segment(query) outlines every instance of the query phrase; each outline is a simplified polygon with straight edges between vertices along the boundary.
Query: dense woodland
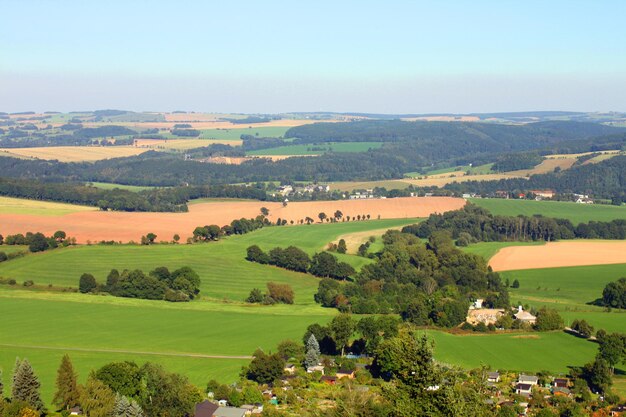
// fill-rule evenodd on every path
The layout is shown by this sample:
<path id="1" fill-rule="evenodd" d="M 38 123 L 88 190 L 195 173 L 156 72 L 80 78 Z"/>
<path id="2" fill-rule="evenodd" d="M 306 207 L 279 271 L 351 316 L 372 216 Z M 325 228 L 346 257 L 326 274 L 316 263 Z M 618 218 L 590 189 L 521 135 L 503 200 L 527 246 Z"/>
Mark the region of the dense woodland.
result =
<path id="1" fill-rule="evenodd" d="M 431 214 L 427 220 L 421 223 L 403 227 L 402 232 L 411 233 L 421 238 L 429 238 L 433 233 L 444 231 L 449 233 L 456 241 L 458 246 L 466 246 L 471 243 L 482 241 L 552 241 L 563 239 L 585 238 L 590 239 L 626 239 L 626 220 L 615 220 L 608 222 L 602 222 L 592 221 L 588 223 L 581 223 L 575 226 L 568 219 L 557 219 L 540 216 L 495 216 L 485 209 L 472 204 L 468 204 L 461 209 L 439 214 Z"/>

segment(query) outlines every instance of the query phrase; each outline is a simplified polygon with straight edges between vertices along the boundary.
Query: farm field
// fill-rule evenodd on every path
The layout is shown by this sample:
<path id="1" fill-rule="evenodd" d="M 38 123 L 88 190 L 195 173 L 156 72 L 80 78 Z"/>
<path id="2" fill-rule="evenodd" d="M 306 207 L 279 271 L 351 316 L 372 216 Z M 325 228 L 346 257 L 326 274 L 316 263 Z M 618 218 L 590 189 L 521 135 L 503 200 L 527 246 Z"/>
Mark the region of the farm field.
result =
<path id="1" fill-rule="evenodd" d="M 138 186 L 119 184 L 111 183 L 95 182 L 91 182 L 86 184 L 94 187 L 107 190 L 119 189 L 131 191 L 135 192 L 147 190 L 152 189 L 158 187 L 148 186 Z"/>
<path id="2" fill-rule="evenodd" d="M 285 207 L 279 202 L 245 202 L 240 201 L 197 204 L 191 205 L 187 213 L 152 213 L 106 212 L 100 211 L 73 213 L 55 218 L 52 223 L 47 215 L 34 215 L 22 214 L 18 211 L 0 212 L 0 222 L 3 226 L 2 233 L 7 234 L 22 233 L 29 230 L 37 230 L 49 234 L 57 230 L 65 230 L 69 236 L 76 237 L 79 243 L 90 241 L 112 240 L 117 241 L 139 241 L 140 237 L 150 232 L 157 234 L 159 240 L 170 240 L 174 234 L 179 234 L 184 242 L 198 225 L 213 224 L 223 225 L 241 217 L 250 218 L 258 215 L 261 207 L 266 206 L 270 211 L 269 218 L 274 221 L 279 218 L 296 222 L 308 216 L 318 221 L 319 212 L 325 212 L 329 215 L 340 209 L 346 216 L 370 215 L 372 219 L 410 218 L 425 217 L 435 212 L 443 212 L 460 208 L 466 203 L 463 199 L 442 197 L 408 198 L 324 201 L 296 202 L 290 203 Z"/>
<path id="3" fill-rule="evenodd" d="M 328 152 L 342 153 L 357 152 L 365 152 L 371 149 L 376 149 L 381 147 L 383 143 L 381 142 L 342 142 L 338 143 L 328 142 L 329 143 L 317 144 L 313 144 L 291 145 L 259 150 L 248 152 L 248 155 L 264 156 L 285 155 L 295 156 L 306 155 L 316 155 Z"/>
<path id="4" fill-rule="evenodd" d="M 439 331 L 430 330 L 425 333 L 434 340 L 435 359 L 442 362 L 461 366 L 469 369 L 487 365 L 492 369 L 509 370 L 532 372 L 547 370 L 552 372 L 566 374 L 569 366 L 581 366 L 593 359 L 597 350 L 596 344 L 567 334 L 563 332 L 531 333 L 455 335 Z"/>
<path id="5" fill-rule="evenodd" d="M 214 144 L 224 144 L 234 146 L 239 146 L 242 142 L 241 140 L 221 139 L 182 139 L 174 137 L 168 139 L 137 139 L 136 142 L 138 148 L 147 150 L 175 151 L 179 151 L 208 146 Z"/>
<path id="6" fill-rule="evenodd" d="M 29 250 L 28 246 L 22 245 L 0 245 L 0 252 L 3 252 L 7 254 L 7 255 L 12 253 L 21 252 L 28 252 Z"/>
<path id="7" fill-rule="evenodd" d="M 488 163 L 490 164 L 486 164 L 474 167 L 468 165 L 452 167 L 445 168 L 429 171 L 425 175 L 418 172 L 414 172 L 406 173 L 405 176 L 413 178 L 418 177 L 428 176 L 441 174 L 452 173 L 457 173 L 455 172 L 463 173 L 470 172 L 470 174 L 486 174 L 493 173 L 491 170 L 493 163 Z"/>
<path id="8" fill-rule="evenodd" d="M 146 149 L 129 146 L 61 146 L 57 147 L 42 147 L 20 148 L 8 148 L 0 149 L 0 151 L 9 156 L 15 156 L 47 160 L 57 160 L 61 162 L 89 162 L 107 159 L 125 157 L 138 155 L 147 151 Z"/>
<path id="9" fill-rule="evenodd" d="M 208 139 L 237 140 L 241 140 L 241 135 L 250 135 L 260 137 L 283 137 L 289 128 L 296 125 L 286 126 L 265 126 L 265 124 L 255 126 L 250 128 L 245 125 L 236 125 L 233 128 L 231 123 L 231 127 L 218 129 L 211 129 L 203 130 L 199 138 Z"/>
<path id="10" fill-rule="evenodd" d="M 0 216 L 18 214 L 22 215 L 50 217 L 51 216 L 61 216 L 74 213 L 93 211 L 97 211 L 96 207 L 84 206 L 55 202 L 32 200 L 0 196 Z M 30 229 L 21 231 L 15 233 L 24 233 Z M 7 223 L 3 222 L 3 229 Z M 6 230 L 1 231 L 6 233 Z"/>
<path id="11" fill-rule="evenodd" d="M 290 283 L 294 289 L 297 305 L 314 305 L 313 295 L 317 290 L 317 280 L 307 275 L 245 261 L 246 248 L 254 243 L 267 250 L 277 246 L 285 247 L 295 245 L 312 254 L 343 234 L 398 227 L 413 222 L 417 219 L 398 219 L 288 227 L 269 227 L 244 235 L 232 236 L 217 242 L 189 245 L 153 245 L 149 246 L 127 245 L 98 245 L 69 247 L 32 255 L 0 264 L 0 276 L 15 279 L 19 282 L 35 277 L 35 284 L 77 287 L 78 279 L 83 272 L 90 272 L 102 283 L 112 268 L 122 269 L 141 269 L 147 272 L 158 266 L 166 266 L 172 270 L 184 266 L 190 266 L 198 273 L 202 281 L 201 294 L 203 299 L 242 301 L 254 287 L 264 288 L 267 281 Z M 339 255 L 341 259 L 357 267 L 371 260 L 355 256 Z"/>
<path id="12" fill-rule="evenodd" d="M 341 191 L 350 192 L 354 190 L 367 189 L 372 189 L 376 187 L 383 187 L 389 189 L 404 189 L 411 185 L 401 180 L 387 180 L 385 181 L 354 181 L 338 182 L 330 183 L 332 190 L 336 190 Z"/>
<path id="13" fill-rule="evenodd" d="M 616 219 L 626 219 L 626 206 L 618 206 L 591 204 L 579 204 L 571 202 L 545 201 L 502 199 L 490 199 L 472 198 L 468 200 L 472 203 L 485 208 L 495 215 L 504 215 L 513 216 L 522 215 L 531 216 L 537 214 L 549 217 L 562 218 L 569 219 L 575 225 L 582 222 L 587 222 L 592 220 L 599 221 L 610 221 Z"/>
<path id="14" fill-rule="evenodd" d="M 582 240 L 569 241 L 549 242 L 542 246 L 511 246 L 503 248 L 491 258 L 489 264 L 496 271 L 573 266 L 626 263 L 626 241 L 620 240 Z"/>
<path id="15" fill-rule="evenodd" d="M 476 254 L 483 257 L 487 260 L 490 260 L 497 253 L 502 249 L 509 247 L 524 246 L 540 246 L 545 244 L 545 242 L 477 242 L 479 243 L 471 244 L 466 247 L 461 247 L 460 249 L 466 252 Z"/>
<path id="16" fill-rule="evenodd" d="M 600 297 L 606 284 L 626 275 L 626 264 L 601 265 L 555 268 L 532 269 L 501 272 L 502 278 L 513 282 L 516 278 L 520 284 L 519 289 L 510 288 L 510 297 L 513 304 L 520 302 L 538 308 L 546 306 L 559 310 L 567 324 L 576 319 L 585 319 L 598 329 L 603 328 L 608 331 L 626 331 L 626 311 L 614 309 L 608 313 L 603 307 L 586 304 Z"/>

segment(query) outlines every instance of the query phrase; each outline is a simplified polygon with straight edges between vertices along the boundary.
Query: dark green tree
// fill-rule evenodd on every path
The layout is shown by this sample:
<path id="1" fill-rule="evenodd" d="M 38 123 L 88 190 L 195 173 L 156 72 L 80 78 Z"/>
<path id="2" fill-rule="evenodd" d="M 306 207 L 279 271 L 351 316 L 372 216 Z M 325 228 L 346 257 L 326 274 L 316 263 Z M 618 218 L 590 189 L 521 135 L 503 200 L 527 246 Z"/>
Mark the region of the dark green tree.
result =
<path id="1" fill-rule="evenodd" d="M 27 403 L 35 409 L 40 411 L 44 410 L 44 404 L 41 398 L 40 391 L 41 385 L 30 364 L 27 359 L 19 360 L 19 357 L 16 361 L 12 382 L 12 399 L 16 401 L 23 401 Z"/>
<path id="2" fill-rule="evenodd" d="M 82 293 L 87 293 L 91 292 L 97 288 L 97 285 L 95 277 L 91 274 L 87 273 L 83 273 L 85 274 L 82 274 L 79 280 L 79 291 Z"/>
<path id="3" fill-rule="evenodd" d="M 347 247 L 346 242 L 344 239 L 340 239 L 337 245 L 337 252 L 341 254 L 345 254 L 347 251 Z"/>
<path id="4" fill-rule="evenodd" d="M 47 250 L 50 246 L 47 238 L 41 233 L 34 233 L 30 239 L 29 248 L 30 252 L 39 252 Z"/>
<path id="5" fill-rule="evenodd" d="M 352 318 L 350 314 L 339 314 L 341 315 L 335 316 L 329 325 L 329 329 L 335 342 L 337 346 L 341 350 L 341 354 L 343 357 L 345 348 L 356 329 L 356 324 Z"/>
<path id="6" fill-rule="evenodd" d="M 279 378 L 282 375 L 285 363 L 281 356 L 277 353 L 269 355 L 258 349 L 254 354 L 251 362 L 245 372 L 246 377 L 251 380 L 261 384 L 268 384 L 273 382 Z"/>

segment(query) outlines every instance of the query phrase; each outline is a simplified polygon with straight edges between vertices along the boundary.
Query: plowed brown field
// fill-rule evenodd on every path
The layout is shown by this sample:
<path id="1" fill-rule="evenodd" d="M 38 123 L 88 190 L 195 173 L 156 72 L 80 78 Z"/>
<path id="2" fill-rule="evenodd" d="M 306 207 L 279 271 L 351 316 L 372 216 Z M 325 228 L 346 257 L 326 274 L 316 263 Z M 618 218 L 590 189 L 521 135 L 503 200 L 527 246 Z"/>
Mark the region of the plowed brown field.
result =
<path id="1" fill-rule="evenodd" d="M 577 266 L 626 263 L 626 241 L 586 241 L 552 242 L 539 246 L 514 246 L 502 248 L 489 262 L 494 271 L 516 270 L 572 266 Z"/>
<path id="2" fill-rule="evenodd" d="M 76 237 L 79 242 L 109 240 L 126 242 L 131 240 L 138 241 L 142 235 L 152 232 L 158 236 L 157 240 L 170 240 L 174 234 L 179 234 L 183 241 L 190 236 L 196 226 L 211 224 L 225 225 L 238 218 L 252 218 L 260 213 L 260 208 L 264 206 L 270 210 L 270 219 L 274 221 L 278 218 L 296 222 L 308 216 L 318 221 L 318 213 L 323 212 L 330 216 L 337 210 L 341 210 L 345 216 L 370 215 L 372 219 L 406 218 L 425 217 L 436 212 L 440 213 L 461 208 L 466 202 L 462 199 L 442 197 L 410 198 L 355 200 L 300 202 L 289 203 L 285 208 L 281 203 L 255 201 L 213 202 L 190 204 L 188 213 L 140 213 L 118 212 L 79 212 L 56 217 L 20 214 L 0 214 L 3 235 L 36 231 L 52 234 L 57 230 L 63 230 L 70 236 Z"/>

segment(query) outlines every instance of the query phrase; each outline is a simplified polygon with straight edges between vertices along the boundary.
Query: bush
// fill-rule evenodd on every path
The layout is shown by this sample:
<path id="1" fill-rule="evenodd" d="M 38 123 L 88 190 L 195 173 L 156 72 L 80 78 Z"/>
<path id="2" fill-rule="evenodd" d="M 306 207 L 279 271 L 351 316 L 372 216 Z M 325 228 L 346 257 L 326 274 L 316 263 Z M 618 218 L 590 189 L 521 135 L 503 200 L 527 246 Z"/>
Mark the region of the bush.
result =
<path id="1" fill-rule="evenodd" d="M 541 331 L 546 331 L 563 329 L 564 325 L 564 321 L 557 311 L 553 309 L 549 309 L 544 307 L 538 312 L 535 326 L 536 330 Z"/>
<path id="2" fill-rule="evenodd" d="M 4 252 L 0 252 L 0 262 L 3 262 L 8 260 L 8 257 L 6 253 Z"/>
<path id="3" fill-rule="evenodd" d="M 293 304 L 294 300 L 294 294 L 293 290 L 290 285 L 286 284 L 282 284 L 271 282 L 267 283 L 268 292 L 268 296 L 275 300 L 276 302 L 288 304 Z"/>
<path id="4" fill-rule="evenodd" d="M 34 286 L 34 281 L 32 280 L 26 280 L 28 281 L 24 281 L 23 284 L 24 287 L 29 287 Z"/>
<path id="5" fill-rule="evenodd" d="M 95 278 L 92 274 L 85 273 L 81 275 L 79 282 L 79 291 L 82 293 L 87 293 L 91 292 L 97 288 L 97 283 Z"/>

